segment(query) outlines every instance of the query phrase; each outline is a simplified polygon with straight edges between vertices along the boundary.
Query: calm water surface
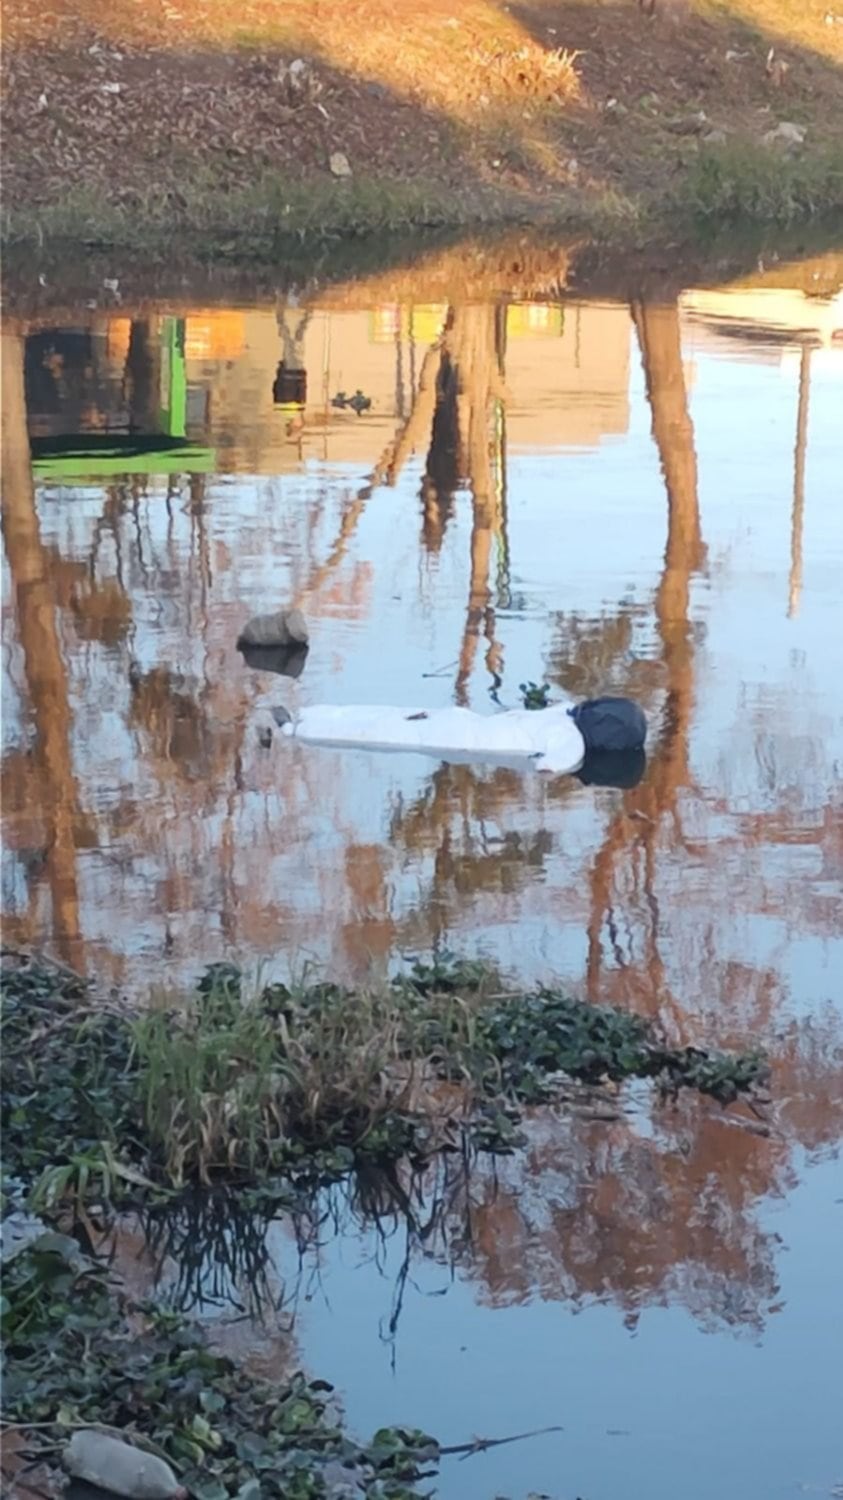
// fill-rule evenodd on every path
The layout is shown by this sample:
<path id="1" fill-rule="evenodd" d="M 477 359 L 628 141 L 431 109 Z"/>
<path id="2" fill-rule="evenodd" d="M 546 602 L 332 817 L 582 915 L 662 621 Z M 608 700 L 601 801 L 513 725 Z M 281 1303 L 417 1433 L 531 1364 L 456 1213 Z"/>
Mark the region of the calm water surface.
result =
<path id="1" fill-rule="evenodd" d="M 453 1500 L 541 1490 L 565 1500 L 749 1500 L 829 1492 L 843 1477 L 838 1415 L 843 1405 L 843 1175 L 836 1155 L 843 1130 L 843 597 L 843 299 L 804 295 L 805 267 L 664 304 L 541 298 L 481 303 L 390 302 L 374 283 L 301 305 L 79 309 L 60 326 L 12 324 L 4 337 L 3 800 L 5 932 L 134 995 L 192 978 L 207 961 L 228 956 L 278 972 L 315 962 L 349 978 L 436 945 L 497 961 L 526 980 L 562 980 L 580 994 L 637 1008 L 683 1040 L 765 1045 L 774 1063 L 775 1122 L 768 1136 L 726 1123 L 702 1104 L 654 1112 L 635 1099 L 607 1124 L 546 1115 L 531 1122 L 528 1147 L 493 1173 L 483 1162 L 441 1202 L 428 1181 L 417 1206 L 437 1227 L 411 1236 L 400 1213 L 388 1238 L 348 1204 L 300 1262 L 288 1226 L 273 1225 L 265 1242 L 295 1314 L 295 1346 L 309 1366 L 340 1385 L 355 1429 L 398 1420 L 427 1427 L 447 1443 L 561 1422 L 566 1431 L 451 1465 L 438 1491 Z M 608 689 L 636 696 L 653 726 L 645 776 L 629 789 L 402 757 L 260 742 L 268 707 L 312 702 L 513 705 L 526 678 L 581 696 Z M 312 623 L 312 645 L 300 677 L 277 675 L 245 665 L 234 644 L 248 616 L 296 601 Z M 359 391 L 371 404 L 359 413 L 341 399 Z"/>

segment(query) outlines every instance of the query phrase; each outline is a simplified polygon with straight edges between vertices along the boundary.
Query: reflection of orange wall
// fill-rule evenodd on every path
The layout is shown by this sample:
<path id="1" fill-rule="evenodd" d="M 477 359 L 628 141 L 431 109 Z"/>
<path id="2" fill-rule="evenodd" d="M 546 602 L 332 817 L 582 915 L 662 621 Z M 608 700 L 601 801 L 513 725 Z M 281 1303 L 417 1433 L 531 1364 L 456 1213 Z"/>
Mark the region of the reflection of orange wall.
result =
<path id="1" fill-rule="evenodd" d="M 525 336 L 508 338 L 506 360 L 506 385 L 513 398 L 508 410 L 508 436 L 512 446 L 592 446 L 606 436 L 626 433 L 629 420 L 629 370 L 630 322 L 627 307 L 615 304 L 571 304 L 564 307 L 564 326 L 559 337 L 550 337 L 546 327 L 529 331 L 529 322 L 522 324 Z M 527 309 L 510 309 L 510 313 L 526 314 Z"/>
<path id="2" fill-rule="evenodd" d="M 192 311 L 185 320 L 185 351 L 187 359 L 229 360 L 240 357 L 244 344 L 244 314 L 237 310 L 211 310 Z M 128 353 L 131 325 L 131 319 L 124 317 L 108 318 L 106 346 L 109 363 L 121 369 Z"/>
<path id="3" fill-rule="evenodd" d="M 185 348 L 186 358 L 234 359 L 240 356 L 244 348 L 245 328 L 244 314 L 236 310 L 212 310 L 193 311 L 186 320 L 185 337 Z"/>
<path id="4" fill-rule="evenodd" d="M 264 310 L 242 314 L 242 352 L 234 362 L 221 369 L 221 355 L 201 354 L 188 338 L 188 380 L 212 387 L 212 428 L 208 438 L 219 445 L 223 468 L 281 474 L 298 466 L 302 457 L 372 468 L 394 435 L 394 422 L 409 412 L 424 355 L 441 330 L 447 308 L 438 304 L 415 306 L 385 303 L 372 311 L 315 310 L 303 336 L 303 352 L 308 388 L 304 428 L 289 438 L 284 417 L 274 406 L 271 389 L 282 350 L 274 311 Z M 590 445 L 627 429 L 630 325 L 627 309 L 614 305 L 527 304 L 510 307 L 507 322 L 506 384 L 510 394 L 508 434 L 513 445 Z M 349 394 L 359 388 L 372 400 L 372 408 L 363 417 L 331 407 L 331 399 L 341 390 Z"/>
<path id="5" fill-rule="evenodd" d="M 131 326 L 131 319 L 123 317 L 107 319 L 106 342 L 107 359 L 111 365 L 123 367 L 128 352 Z"/>

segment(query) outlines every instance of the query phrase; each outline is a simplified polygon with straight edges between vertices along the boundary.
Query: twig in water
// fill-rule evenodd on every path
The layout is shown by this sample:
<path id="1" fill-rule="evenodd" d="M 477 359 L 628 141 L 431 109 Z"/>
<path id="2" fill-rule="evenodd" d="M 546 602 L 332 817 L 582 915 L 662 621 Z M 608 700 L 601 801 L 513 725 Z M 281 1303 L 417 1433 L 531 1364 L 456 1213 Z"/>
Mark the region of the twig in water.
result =
<path id="1" fill-rule="evenodd" d="M 540 1428 L 501 1438 L 476 1438 L 469 1442 L 439 1448 L 439 1456 L 461 1455 L 466 1458 L 495 1447 L 551 1433 L 561 1432 L 565 1429 L 560 1424 Z"/>
<path id="2" fill-rule="evenodd" d="M 451 671 L 454 666 L 458 665 L 458 659 L 439 669 L 433 671 L 421 673 L 422 678 L 436 678 L 445 675 Z"/>

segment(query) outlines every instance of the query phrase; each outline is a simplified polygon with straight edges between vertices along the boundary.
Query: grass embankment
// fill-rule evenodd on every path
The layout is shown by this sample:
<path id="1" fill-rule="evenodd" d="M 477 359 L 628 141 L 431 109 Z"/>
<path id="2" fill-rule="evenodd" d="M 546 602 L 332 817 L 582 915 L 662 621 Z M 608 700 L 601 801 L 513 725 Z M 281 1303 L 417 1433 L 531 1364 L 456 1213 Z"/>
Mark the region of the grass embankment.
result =
<path id="1" fill-rule="evenodd" d="M 407 0 L 348 0 L 339 13 L 314 0 L 181 0 L 110 10 L 87 0 L 19 0 L 7 18 L 3 234 L 10 243 L 68 239 L 154 252 L 189 248 L 240 260 L 270 257 L 293 236 L 346 236 L 431 227 L 463 228 L 506 223 L 542 224 L 645 237 L 682 222 L 714 217 L 777 222 L 843 213 L 843 24 L 823 0 L 655 0 L 654 15 L 635 0 L 473 0 L 460 7 L 438 0 L 421 9 Z"/>
<path id="2" fill-rule="evenodd" d="M 480 965 L 448 962 L 422 966 L 380 988 L 352 992 L 331 984 L 269 985 L 248 994 L 236 970 L 217 965 L 180 1003 L 133 1016 L 99 1008 L 81 981 L 63 971 L 26 962 L 5 974 L 3 1019 L 4 1145 L 6 1170 L 23 1185 L 40 1211 L 70 1200 L 111 1201 L 183 1189 L 188 1184 L 291 1182 L 341 1176 L 358 1163 L 425 1159 L 452 1142 L 454 1125 L 487 1150 L 513 1149 L 519 1108 L 552 1099 L 566 1079 L 593 1085 L 635 1077 L 652 1079 L 663 1094 L 692 1087 L 726 1104 L 764 1079 L 765 1065 L 759 1057 L 668 1046 L 639 1016 L 590 1005 L 551 991 L 502 991 Z"/>

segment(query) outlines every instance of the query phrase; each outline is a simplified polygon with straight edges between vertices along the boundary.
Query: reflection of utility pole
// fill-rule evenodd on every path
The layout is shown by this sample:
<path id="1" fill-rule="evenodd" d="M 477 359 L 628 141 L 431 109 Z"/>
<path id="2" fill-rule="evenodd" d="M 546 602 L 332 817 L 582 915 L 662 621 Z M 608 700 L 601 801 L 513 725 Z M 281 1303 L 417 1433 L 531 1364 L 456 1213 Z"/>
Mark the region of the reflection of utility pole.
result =
<path id="1" fill-rule="evenodd" d="M 496 574 L 496 604 L 499 609 L 508 609 L 511 601 L 511 588 L 508 525 L 507 484 L 507 439 L 506 406 L 500 394 L 495 401 L 494 424 L 493 473 L 498 523 L 498 556 Z M 499 373 L 503 389 L 505 381 L 505 365 L 508 305 L 502 303 L 495 311 L 495 346 Z"/>
<path id="2" fill-rule="evenodd" d="M 278 306 L 276 320 L 282 347 L 282 358 L 277 367 L 272 393 L 274 406 L 286 415 L 286 436 L 291 437 L 301 431 L 307 399 L 307 376 L 304 337 L 312 317 L 312 311 L 306 308 L 293 324 L 289 308 Z"/>
<path id="3" fill-rule="evenodd" d="M 395 380 L 395 416 L 403 419 L 405 412 L 405 395 L 403 361 L 403 307 L 400 314 L 395 334 L 395 351 L 396 357 Z"/>
<path id="4" fill-rule="evenodd" d="M 809 406 L 811 346 L 804 342 L 801 352 L 797 425 L 794 459 L 794 479 L 791 533 L 791 564 L 790 568 L 788 618 L 794 618 L 798 611 L 801 596 L 803 565 L 803 531 L 805 475 Z"/>
<path id="5" fill-rule="evenodd" d="M 614 924 L 613 895 L 616 885 L 616 867 L 627 850 L 633 871 L 639 863 L 643 871 L 644 898 L 652 916 L 644 956 L 652 1005 L 672 1005 L 659 946 L 659 919 L 655 875 L 659 830 L 662 817 L 672 816 L 678 831 L 677 796 L 689 777 L 689 735 L 694 683 L 693 638 L 689 613 L 691 576 L 705 555 L 699 512 L 695 435 L 685 385 L 678 304 L 633 303 L 631 311 L 638 335 L 654 439 L 658 450 L 668 503 L 667 534 L 662 575 L 654 603 L 667 687 L 664 731 L 642 784 L 624 795 L 623 807 L 614 818 L 592 868 L 587 991 L 594 1000 L 600 995 L 603 926 Z"/>
<path id="6" fill-rule="evenodd" d="M 2 344 L 3 541 L 15 593 L 17 620 L 27 685 L 37 733 L 43 809 L 49 835 L 46 863 L 51 892 L 54 935 L 62 960 L 81 968 L 81 938 L 76 860 L 76 838 L 79 807 L 70 746 L 71 719 L 67 676 L 56 624 L 56 609 L 47 556 L 41 538 L 35 502 L 26 418 L 23 339 L 19 335 L 3 333 Z"/>

